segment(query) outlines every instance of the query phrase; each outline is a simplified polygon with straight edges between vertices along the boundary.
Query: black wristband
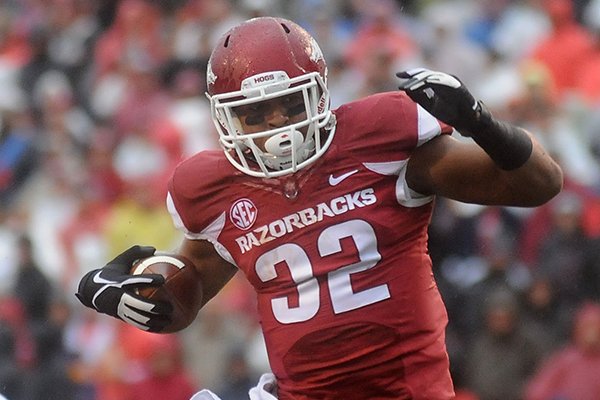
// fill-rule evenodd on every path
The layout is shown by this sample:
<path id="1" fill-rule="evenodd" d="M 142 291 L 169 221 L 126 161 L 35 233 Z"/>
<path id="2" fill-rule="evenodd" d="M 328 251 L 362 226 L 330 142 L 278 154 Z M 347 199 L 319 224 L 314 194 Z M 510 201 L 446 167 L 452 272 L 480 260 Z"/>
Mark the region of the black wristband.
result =
<path id="1" fill-rule="evenodd" d="M 525 164 L 532 154 L 533 146 L 531 138 L 523 129 L 495 119 L 483 104 L 479 102 L 481 107 L 478 127 L 472 131 L 470 135 L 473 139 L 490 157 L 502 170 L 513 170 L 518 168 Z"/>

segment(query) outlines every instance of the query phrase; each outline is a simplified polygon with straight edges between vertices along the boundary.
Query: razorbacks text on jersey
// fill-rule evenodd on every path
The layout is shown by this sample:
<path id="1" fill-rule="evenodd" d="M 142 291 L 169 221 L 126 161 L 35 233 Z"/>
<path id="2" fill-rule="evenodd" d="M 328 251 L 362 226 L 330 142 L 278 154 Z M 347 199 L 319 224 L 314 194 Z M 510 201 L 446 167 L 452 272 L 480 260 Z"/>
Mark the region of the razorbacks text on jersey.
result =
<path id="1" fill-rule="evenodd" d="M 236 170 L 219 151 L 204 151 L 180 163 L 169 185 L 168 205 L 175 222 L 188 238 L 210 240 L 221 256 L 241 270 L 256 290 L 260 317 L 272 369 L 277 378 L 279 399 L 448 399 L 454 396 L 443 337 L 448 317 L 433 277 L 427 247 L 427 230 L 433 207 L 433 198 L 412 192 L 404 179 L 407 161 L 416 147 L 441 134 L 449 134 L 453 129 L 439 122 L 399 91 L 370 96 L 336 109 L 337 129 L 331 147 L 316 163 L 292 175 L 276 179 L 252 178 Z"/>

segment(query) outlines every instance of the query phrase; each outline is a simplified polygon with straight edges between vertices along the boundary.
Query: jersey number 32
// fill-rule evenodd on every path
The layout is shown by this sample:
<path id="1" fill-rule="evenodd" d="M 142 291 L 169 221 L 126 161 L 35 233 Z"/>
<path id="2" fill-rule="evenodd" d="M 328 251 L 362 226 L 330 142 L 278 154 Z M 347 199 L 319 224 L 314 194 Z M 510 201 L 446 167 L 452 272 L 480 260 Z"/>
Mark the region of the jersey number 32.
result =
<path id="1" fill-rule="evenodd" d="M 387 283 L 355 292 L 352 287 L 351 280 L 352 274 L 368 270 L 375 267 L 381 258 L 377 248 L 377 242 L 374 230 L 365 220 L 351 220 L 331 226 L 322 231 L 317 240 L 317 248 L 321 257 L 325 257 L 342 251 L 341 240 L 350 236 L 354 242 L 358 252 L 359 261 L 349 265 L 341 266 L 327 274 L 327 281 L 334 313 L 338 314 L 357 309 L 389 298 L 390 294 Z M 298 293 L 298 305 L 291 308 L 287 297 L 278 297 L 271 300 L 272 311 L 276 319 L 281 323 L 287 324 L 307 321 L 316 315 L 320 306 L 320 288 L 308 256 L 303 248 L 293 243 L 287 243 L 265 253 L 258 258 L 255 267 L 258 276 L 264 283 L 276 278 L 277 274 L 275 266 L 280 263 L 285 263 L 288 267 Z"/>

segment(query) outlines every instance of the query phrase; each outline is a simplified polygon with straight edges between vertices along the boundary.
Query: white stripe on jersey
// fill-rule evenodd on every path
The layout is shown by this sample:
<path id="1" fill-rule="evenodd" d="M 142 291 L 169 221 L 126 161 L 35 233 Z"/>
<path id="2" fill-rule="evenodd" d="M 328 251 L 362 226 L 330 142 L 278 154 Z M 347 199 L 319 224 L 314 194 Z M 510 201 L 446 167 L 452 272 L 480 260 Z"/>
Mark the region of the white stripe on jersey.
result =
<path id="1" fill-rule="evenodd" d="M 418 142 L 417 146 L 420 146 L 428 141 L 441 134 L 441 127 L 437 119 L 419 105 L 417 105 L 417 110 L 418 120 L 417 124 L 418 128 Z"/>

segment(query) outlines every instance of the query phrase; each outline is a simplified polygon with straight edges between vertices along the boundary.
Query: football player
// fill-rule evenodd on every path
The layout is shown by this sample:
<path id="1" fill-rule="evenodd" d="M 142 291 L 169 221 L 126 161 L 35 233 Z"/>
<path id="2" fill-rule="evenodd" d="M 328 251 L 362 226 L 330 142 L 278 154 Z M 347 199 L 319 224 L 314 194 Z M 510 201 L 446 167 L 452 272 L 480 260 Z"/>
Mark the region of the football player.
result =
<path id="1" fill-rule="evenodd" d="M 427 231 L 436 194 L 469 203 L 532 207 L 544 204 L 561 190 L 563 172 L 528 131 L 495 119 L 481 101 L 476 101 L 457 77 L 421 68 L 399 73 L 401 91 L 373 94 L 330 111 L 326 61 L 316 41 L 298 25 L 282 18 L 262 17 L 243 22 L 224 35 L 210 56 L 207 73 L 208 95 L 222 150 L 201 152 L 180 163 L 168 185 L 167 206 L 177 227 L 186 234 L 178 252 L 193 260 L 203 280 L 204 300 L 209 301 L 240 270 L 256 290 L 260 318 L 279 399 L 450 399 L 454 395 L 444 337 L 447 315 L 434 279 L 427 244 Z M 160 276 L 134 277 L 127 274 L 133 260 L 154 254 L 151 247 L 134 246 L 101 269 L 91 271 L 81 279 L 78 296 L 85 305 L 155 333 L 169 322 L 169 306 L 137 297 L 131 287 L 138 284 L 161 285 Z M 449 135 L 455 130 L 473 141 L 459 141 Z"/>

